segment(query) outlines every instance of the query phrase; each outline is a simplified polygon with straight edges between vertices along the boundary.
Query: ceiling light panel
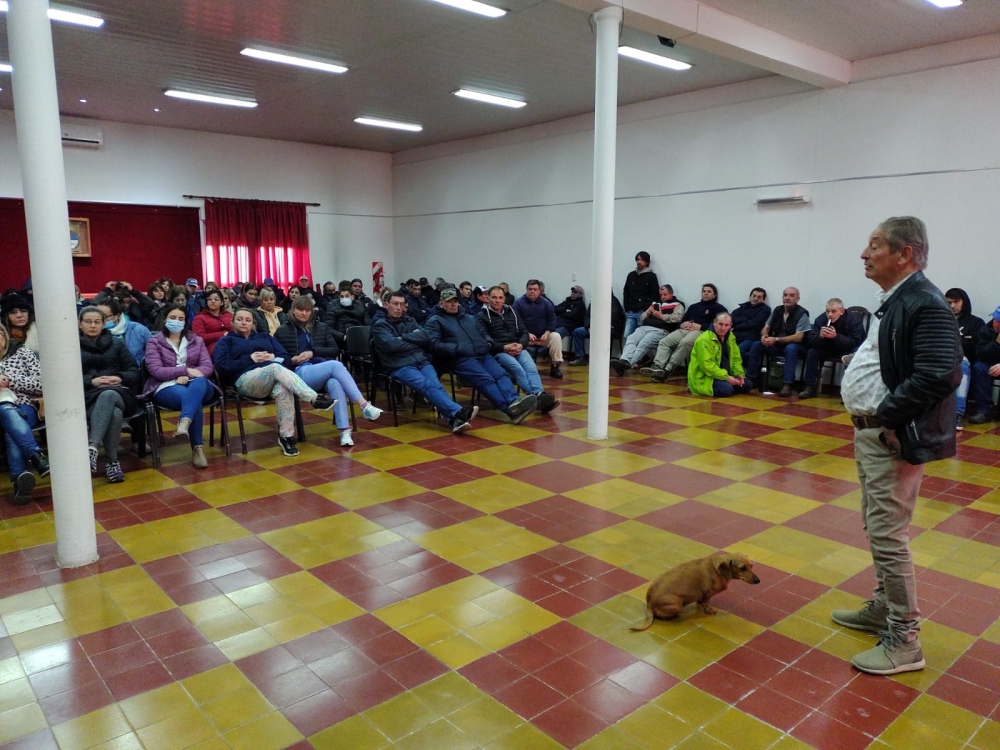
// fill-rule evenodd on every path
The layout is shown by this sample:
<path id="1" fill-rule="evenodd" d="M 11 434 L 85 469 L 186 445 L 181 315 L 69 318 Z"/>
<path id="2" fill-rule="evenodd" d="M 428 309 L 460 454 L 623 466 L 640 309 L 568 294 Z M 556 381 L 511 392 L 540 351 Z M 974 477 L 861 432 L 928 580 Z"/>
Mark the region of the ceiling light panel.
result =
<path id="1" fill-rule="evenodd" d="M 359 117 L 354 120 L 355 123 L 371 126 L 394 129 L 412 132 L 419 132 L 423 130 L 420 124 L 411 123 L 367 117 Z"/>
<path id="2" fill-rule="evenodd" d="M 647 63 L 677 71 L 689 70 L 692 66 L 690 64 L 660 55 L 655 54 L 627 46 L 619 46 L 618 51 L 619 55 Z"/>
<path id="3" fill-rule="evenodd" d="M 926 0 L 931 4 L 939 8 L 945 9 L 950 8 L 958 7 L 963 4 L 963 0 Z"/>
<path id="4" fill-rule="evenodd" d="M 453 94 L 459 97 L 485 103 L 516 109 L 526 106 L 526 102 L 522 100 L 497 95 L 469 89 L 460 88 L 459 90 L 453 92 Z"/>
<path id="5" fill-rule="evenodd" d="M 480 15 L 492 18 L 496 18 L 504 16 L 507 12 L 506 10 L 473 0 L 432 0 L 435 2 Z"/>
<path id="6" fill-rule="evenodd" d="M 169 89 L 163 93 L 167 96 L 175 98 L 199 102 L 246 108 L 254 108 L 258 106 L 256 101 L 249 99 L 237 99 L 188 91 Z"/>
<path id="7" fill-rule="evenodd" d="M 50 6 L 47 12 L 48 17 L 50 20 L 93 28 L 98 28 L 102 27 L 104 23 L 104 19 L 99 16 L 85 13 L 81 13 L 69 8 L 57 6 Z M 9 3 L 5 0 L 0 0 L 0 12 L 7 13 L 9 8 Z"/>
<path id="8" fill-rule="evenodd" d="M 10 63 L 0 63 L 0 72 L 5 73 L 12 73 L 12 67 Z"/>
<path id="9" fill-rule="evenodd" d="M 310 59 L 262 49 L 249 47 L 241 51 L 242 55 L 256 59 L 290 65 L 337 74 L 341 74 L 347 71 L 347 67 L 333 62 Z"/>

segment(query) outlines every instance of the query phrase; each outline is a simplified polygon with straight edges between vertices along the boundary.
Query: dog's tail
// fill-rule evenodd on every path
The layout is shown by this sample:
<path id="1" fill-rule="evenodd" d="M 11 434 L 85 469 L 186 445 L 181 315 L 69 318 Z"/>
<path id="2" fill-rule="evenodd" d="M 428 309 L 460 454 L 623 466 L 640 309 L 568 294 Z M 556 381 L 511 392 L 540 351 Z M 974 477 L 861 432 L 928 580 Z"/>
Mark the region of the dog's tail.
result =
<path id="1" fill-rule="evenodd" d="M 649 628 L 654 623 L 654 615 L 652 606 L 647 603 L 646 615 L 646 619 L 643 624 L 630 627 L 630 631 L 643 631 Z"/>

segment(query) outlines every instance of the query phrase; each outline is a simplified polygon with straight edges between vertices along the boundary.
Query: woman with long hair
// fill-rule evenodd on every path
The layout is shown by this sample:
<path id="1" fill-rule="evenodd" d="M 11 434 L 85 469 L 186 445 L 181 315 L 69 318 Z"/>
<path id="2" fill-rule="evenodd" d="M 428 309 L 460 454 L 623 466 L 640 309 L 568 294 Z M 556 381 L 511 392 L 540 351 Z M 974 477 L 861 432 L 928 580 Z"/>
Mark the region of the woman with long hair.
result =
<path id="1" fill-rule="evenodd" d="M 214 373 L 213 363 L 202 339 L 188 329 L 186 309 L 172 304 L 164 309 L 162 329 L 146 345 L 146 365 L 149 375 L 142 393 L 142 398 L 151 398 L 157 405 L 180 412 L 174 439 L 188 437 L 192 450 L 192 465 L 196 468 L 204 468 L 208 466 L 203 447 L 203 406 L 213 401 L 217 394 L 217 389 L 208 378 Z"/>
<path id="2" fill-rule="evenodd" d="M 86 306 L 79 313 L 80 343 L 86 411 L 89 428 L 88 450 L 91 473 L 97 474 L 98 444 L 103 442 L 106 459 L 105 476 L 110 483 L 124 482 L 124 473 L 118 459 L 118 450 L 124 417 L 137 411 L 135 395 L 141 388 L 139 367 L 122 339 L 116 338 L 104 327 L 106 317 L 98 307 Z"/>
<path id="3" fill-rule="evenodd" d="M 35 352 L 12 341 L 5 327 L 0 324 L 0 423 L 5 439 L 11 481 L 15 491 L 13 502 L 18 505 L 24 505 L 31 501 L 31 494 L 35 484 L 35 476 L 26 466 L 26 462 L 30 463 L 40 478 L 49 475 L 49 465 L 32 432 L 32 428 L 39 423 L 38 402 L 42 395 L 39 358 Z"/>
<path id="4" fill-rule="evenodd" d="M 36 353 L 39 353 L 39 344 L 34 312 L 32 305 L 17 293 L 4 296 L 0 303 L 0 322 L 6 326 L 9 332 L 11 340 L 30 349 Z"/>
<path id="5" fill-rule="evenodd" d="M 269 397 L 275 399 L 279 429 L 279 444 L 285 456 L 298 456 L 295 437 L 294 396 L 313 405 L 317 410 L 330 410 L 336 402 L 328 396 L 318 394 L 284 364 L 290 362 L 290 357 L 278 341 L 267 333 L 255 331 L 252 310 L 240 307 L 234 314 L 232 332 L 217 343 L 213 353 L 213 361 L 224 382 L 232 384 L 242 397 L 253 399 Z"/>
<path id="6" fill-rule="evenodd" d="M 362 395 L 350 373 L 337 358 L 339 351 L 333 330 L 324 323 L 314 320 L 314 303 L 311 297 L 304 295 L 297 298 L 292 306 L 291 319 L 279 329 L 275 337 L 289 355 L 296 374 L 310 387 L 318 391 L 324 390 L 335 399 L 335 422 L 341 433 L 340 442 L 342 446 L 353 446 L 347 399 L 359 405 L 365 418 L 375 421 L 383 411 L 369 403 Z"/>
<path id="7" fill-rule="evenodd" d="M 232 330 L 232 313 L 226 309 L 223 292 L 217 288 L 205 293 L 205 307 L 196 315 L 191 323 L 191 329 L 197 336 L 201 338 L 207 348 L 209 356 L 214 350 L 215 344 Z"/>
<path id="8" fill-rule="evenodd" d="M 239 307 L 245 307 L 252 310 L 256 309 L 259 304 L 257 287 L 251 282 L 247 282 L 242 285 L 240 293 L 235 304 Z"/>

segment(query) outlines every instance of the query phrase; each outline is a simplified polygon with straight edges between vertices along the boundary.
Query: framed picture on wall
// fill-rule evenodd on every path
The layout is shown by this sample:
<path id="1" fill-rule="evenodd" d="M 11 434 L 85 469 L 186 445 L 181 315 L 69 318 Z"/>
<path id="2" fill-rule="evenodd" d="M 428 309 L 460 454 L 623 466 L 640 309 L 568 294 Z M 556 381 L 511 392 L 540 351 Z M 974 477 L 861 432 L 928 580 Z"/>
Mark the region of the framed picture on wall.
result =
<path id="1" fill-rule="evenodd" d="M 69 224 L 70 242 L 71 252 L 73 257 L 91 257 L 91 248 L 89 218 L 69 218 Z"/>

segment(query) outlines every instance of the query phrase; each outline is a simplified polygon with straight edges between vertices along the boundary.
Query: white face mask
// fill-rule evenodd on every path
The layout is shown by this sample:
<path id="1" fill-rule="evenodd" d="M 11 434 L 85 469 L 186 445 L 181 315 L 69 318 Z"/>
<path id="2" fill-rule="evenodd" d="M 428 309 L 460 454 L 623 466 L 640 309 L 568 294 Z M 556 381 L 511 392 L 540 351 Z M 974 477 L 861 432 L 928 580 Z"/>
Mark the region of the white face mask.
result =
<path id="1" fill-rule="evenodd" d="M 340 297 L 340 304 L 344 307 L 352 307 L 354 300 L 350 297 Z"/>

